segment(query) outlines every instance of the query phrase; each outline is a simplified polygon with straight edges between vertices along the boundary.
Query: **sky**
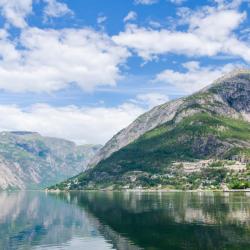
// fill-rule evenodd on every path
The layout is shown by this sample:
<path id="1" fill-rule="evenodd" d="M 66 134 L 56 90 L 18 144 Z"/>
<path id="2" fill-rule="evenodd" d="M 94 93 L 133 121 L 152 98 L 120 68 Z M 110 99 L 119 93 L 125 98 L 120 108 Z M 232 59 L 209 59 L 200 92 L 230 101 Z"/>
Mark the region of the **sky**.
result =
<path id="1" fill-rule="evenodd" d="M 43 135 L 64 138 L 80 144 L 103 144 L 120 130 L 128 125 L 141 114 L 155 106 L 174 99 L 191 94 L 208 85 L 221 76 L 237 68 L 248 68 L 250 61 L 250 35 L 249 14 L 250 0 L 210 0 L 206 1 L 183 0 L 0 0 L 0 131 L 22 130 L 39 132 Z"/>

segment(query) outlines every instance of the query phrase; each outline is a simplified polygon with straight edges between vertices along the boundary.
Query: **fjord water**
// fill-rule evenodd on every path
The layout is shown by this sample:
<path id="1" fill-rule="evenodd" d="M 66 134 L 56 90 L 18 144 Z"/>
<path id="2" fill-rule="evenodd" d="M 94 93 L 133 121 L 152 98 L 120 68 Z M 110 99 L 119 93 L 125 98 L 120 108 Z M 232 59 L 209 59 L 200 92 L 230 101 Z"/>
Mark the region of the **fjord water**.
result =
<path id="1" fill-rule="evenodd" d="M 0 197 L 0 250 L 33 249 L 39 250 L 46 249 L 85 249 L 92 250 L 119 249 L 123 250 L 150 249 L 250 249 L 250 193 L 245 193 L 181 192 L 79 192 L 52 194 L 41 192 L 1 192 Z"/>

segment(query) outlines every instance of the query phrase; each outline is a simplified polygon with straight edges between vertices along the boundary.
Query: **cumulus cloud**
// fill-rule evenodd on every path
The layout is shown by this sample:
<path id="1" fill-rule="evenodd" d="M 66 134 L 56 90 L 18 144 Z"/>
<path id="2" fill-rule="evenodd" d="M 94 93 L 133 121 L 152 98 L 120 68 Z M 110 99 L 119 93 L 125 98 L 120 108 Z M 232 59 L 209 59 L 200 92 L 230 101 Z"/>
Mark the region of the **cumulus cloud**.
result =
<path id="1" fill-rule="evenodd" d="M 178 89 L 184 94 L 190 94 L 201 89 L 210 84 L 215 80 L 225 74 L 231 71 L 237 67 L 241 65 L 227 64 L 221 67 L 215 66 L 206 66 L 204 67 L 200 66 L 199 62 L 195 61 L 189 61 L 191 62 L 184 63 L 183 66 L 185 70 L 184 72 L 175 71 L 173 70 L 167 69 L 158 74 L 154 80 L 154 82 L 159 82 L 169 84 L 176 87 Z"/>
<path id="2" fill-rule="evenodd" d="M 156 106 L 164 103 L 168 101 L 169 101 L 169 97 L 166 95 L 161 93 L 155 92 L 150 93 L 139 94 L 135 97 L 137 98 L 131 101 L 136 104 L 137 104 L 146 108 L 146 109 L 150 109 Z"/>
<path id="3" fill-rule="evenodd" d="M 205 7 L 196 12 L 188 11 L 181 17 L 188 26 L 187 31 L 182 31 L 154 28 L 139 27 L 131 24 L 126 26 L 126 30 L 112 37 L 102 32 L 98 32 L 88 28 L 76 29 L 65 29 L 59 30 L 32 28 L 28 27 L 25 21 L 25 17 L 32 12 L 32 0 L 0 0 L 0 7 L 3 14 L 14 26 L 25 27 L 21 32 L 21 36 L 12 40 L 4 29 L 0 30 L 0 89 L 19 92 L 19 91 L 50 92 L 65 88 L 72 84 L 76 84 L 85 90 L 93 90 L 96 86 L 105 85 L 114 86 L 121 76 L 121 67 L 130 55 L 129 50 L 133 51 L 146 60 L 150 60 L 155 57 L 169 53 L 183 54 L 189 56 L 214 56 L 220 54 L 238 56 L 249 62 L 250 58 L 250 45 L 237 38 L 234 32 L 245 19 L 246 14 L 230 7 L 224 1 L 220 1 L 217 8 Z M 68 7 L 56 0 L 42 0 L 47 2 L 47 7 L 58 6 L 58 13 L 68 13 Z M 123 21 L 129 21 L 136 17 L 136 12 L 129 12 Z M 47 10 L 47 14 L 54 17 L 59 15 L 52 11 Z M 106 17 L 100 16 L 99 24 L 105 21 Z"/>
<path id="4" fill-rule="evenodd" d="M 120 77 L 120 65 L 125 62 L 129 54 L 126 49 L 116 45 L 108 36 L 103 33 L 88 29 L 64 29 L 60 30 L 32 28 L 25 28 L 22 32 L 18 40 L 12 41 L 8 38 L 8 34 L 3 29 L 0 33 L 0 89 L 18 92 L 20 91 L 49 92 L 58 90 L 66 87 L 70 84 L 76 84 L 85 90 L 92 90 L 95 86 L 104 85 L 114 86 Z"/>
<path id="5" fill-rule="evenodd" d="M 59 2 L 56 0 L 44 0 L 44 1 L 47 5 L 44 9 L 44 13 L 46 17 L 51 17 L 55 18 L 60 17 L 66 15 L 73 15 L 73 11 L 68 8 L 67 4 Z"/>
<path id="6" fill-rule="evenodd" d="M 155 93 L 147 93 L 139 94 L 134 98 L 116 107 L 107 107 L 103 106 L 95 107 L 78 107 L 73 105 L 61 107 L 54 107 L 47 104 L 35 104 L 29 107 L 21 107 L 14 105 L 0 105 L 0 131 L 15 131 L 17 130 L 38 132 L 45 136 L 49 136 L 63 138 L 73 141 L 79 144 L 91 143 L 96 144 L 103 144 L 109 140 L 112 136 L 128 125 L 140 115 L 155 106 L 164 103 L 170 99 L 167 96 L 161 93 L 153 92 Z"/>
<path id="7" fill-rule="evenodd" d="M 238 40 L 234 32 L 245 19 L 247 14 L 234 9 L 222 9 L 206 7 L 196 12 L 185 13 L 185 20 L 181 20 L 183 24 L 185 21 L 188 25 L 187 31 L 183 31 L 163 29 L 155 29 L 143 27 L 139 27 L 136 25 L 127 25 L 125 31 L 121 32 L 117 35 L 113 36 L 113 40 L 118 44 L 131 49 L 144 59 L 149 60 L 160 55 L 171 53 L 181 54 L 189 56 L 214 56 L 222 53 L 242 57 L 245 61 L 250 61 L 250 48 L 248 44 L 242 41 Z"/>
<path id="8" fill-rule="evenodd" d="M 0 0 L 0 5 L 1 15 L 6 19 L 7 23 L 19 28 L 24 28 L 28 26 L 27 22 L 26 21 L 27 16 L 31 14 L 32 12 L 33 3 L 35 3 L 39 2 L 39 0 L 38 1 L 30 0 Z M 43 1 L 46 5 L 44 9 L 44 13 L 46 18 L 51 17 L 60 17 L 64 15 L 68 14 L 72 15 L 74 13 L 68 8 L 67 4 L 59 2 L 56 0 L 40 0 L 42 3 Z"/>
<path id="9" fill-rule="evenodd" d="M 27 26 L 26 20 L 25 20 L 28 14 L 32 13 L 32 0 L 0 0 L 0 6 L 1 14 L 8 22 L 9 23 L 19 28 L 23 28 Z"/>
<path id="10" fill-rule="evenodd" d="M 137 13 L 133 11 L 130 11 L 127 15 L 123 20 L 124 22 L 133 21 L 137 19 Z"/>
<path id="11" fill-rule="evenodd" d="M 219 9 L 231 8 L 234 9 L 239 7 L 242 3 L 243 2 L 249 2 L 249 0 L 214 0 L 215 3 L 217 3 Z"/>
<path id="12" fill-rule="evenodd" d="M 93 90 L 95 86 L 104 85 L 114 86 L 120 77 L 120 67 L 126 60 L 129 55 L 128 51 L 124 48 L 115 44 L 108 35 L 93 30 L 89 28 L 75 29 L 64 29 L 60 30 L 32 28 L 26 23 L 26 18 L 32 11 L 32 0 L 0 0 L 0 6 L 1 14 L 6 18 L 7 22 L 21 29 L 20 36 L 12 38 L 5 29 L 0 30 L 0 89 L 18 92 L 22 91 L 43 92 L 49 92 L 58 90 L 66 87 L 72 84 L 78 84 L 82 89 L 89 90 Z M 38 0 L 47 4 L 44 9 L 45 17 L 59 17 L 63 15 L 73 13 L 66 4 L 55 0 Z"/>
<path id="13" fill-rule="evenodd" d="M 0 131 L 11 131 L 16 130 L 35 131 L 40 133 L 45 136 L 50 136 L 68 139 L 74 141 L 79 144 L 92 143 L 99 143 L 103 144 L 113 136 L 117 132 L 131 123 L 140 114 L 145 111 L 137 105 L 130 103 L 125 103 L 120 106 L 112 108 L 100 107 L 93 108 L 85 107 L 80 108 L 75 106 L 58 107 L 54 107 L 44 104 L 37 104 L 25 109 L 17 106 L 10 106 L 0 105 Z"/>
<path id="14" fill-rule="evenodd" d="M 158 0 L 134 0 L 135 5 L 136 4 L 149 5 L 154 4 L 158 2 Z"/>

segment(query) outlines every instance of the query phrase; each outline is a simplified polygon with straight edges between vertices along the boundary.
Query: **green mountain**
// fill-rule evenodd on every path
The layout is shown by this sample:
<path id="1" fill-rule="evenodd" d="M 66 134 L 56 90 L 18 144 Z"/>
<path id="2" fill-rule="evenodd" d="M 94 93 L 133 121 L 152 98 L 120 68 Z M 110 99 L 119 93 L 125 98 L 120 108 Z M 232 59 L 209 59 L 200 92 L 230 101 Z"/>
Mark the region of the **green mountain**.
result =
<path id="1" fill-rule="evenodd" d="M 134 188 L 203 189 L 241 189 L 250 188 L 250 70 L 237 70 L 219 79 L 208 87 L 190 96 L 169 102 L 156 107 L 141 116 L 130 125 L 112 138 L 97 154 L 91 162 L 88 171 L 55 186 L 51 189 L 96 189 L 103 188 L 107 189 Z"/>
<path id="2" fill-rule="evenodd" d="M 56 138 L 44 137 L 37 133 L 17 131 L 15 132 L 0 132 L 0 190 L 11 189 L 36 189 L 48 186 L 64 180 L 85 170 L 86 167 L 90 159 L 98 150 L 101 147 L 97 145 L 91 145 L 77 146 L 72 142 L 65 140 Z"/>

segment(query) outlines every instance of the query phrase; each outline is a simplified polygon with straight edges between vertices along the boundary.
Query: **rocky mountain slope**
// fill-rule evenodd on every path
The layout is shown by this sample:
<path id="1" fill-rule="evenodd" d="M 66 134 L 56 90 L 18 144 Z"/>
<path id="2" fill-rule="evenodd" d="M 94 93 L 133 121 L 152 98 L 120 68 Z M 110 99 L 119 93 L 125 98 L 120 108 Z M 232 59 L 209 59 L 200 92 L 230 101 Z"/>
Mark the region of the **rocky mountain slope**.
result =
<path id="1" fill-rule="evenodd" d="M 94 188 L 124 188 L 147 187 L 164 187 L 185 189 L 204 188 L 250 188 L 249 172 L 250 150 L 250 70 L 237 70 L 219 79 L 208 87 L 190 96 L 169 102 L 154 108 L 140 117 L 112 138 L 99 152 L 90 164 L 92 168 L 76 177 L 53 188 L 71 189 Z"/>
<path id="2" fill-rule="evenodd" d="M 93 157 L 100 147 L 92 145 L 77 146 L 72 142 L 65 140 L 56 138 L 44 137 L 37 133 L 16 131 L 18 132 L 0 132 L 0 189 L 25 189 L 29 188 L 33 189 L 42 188 L 64 180 L 85 170 L 90 158 Z"/>

